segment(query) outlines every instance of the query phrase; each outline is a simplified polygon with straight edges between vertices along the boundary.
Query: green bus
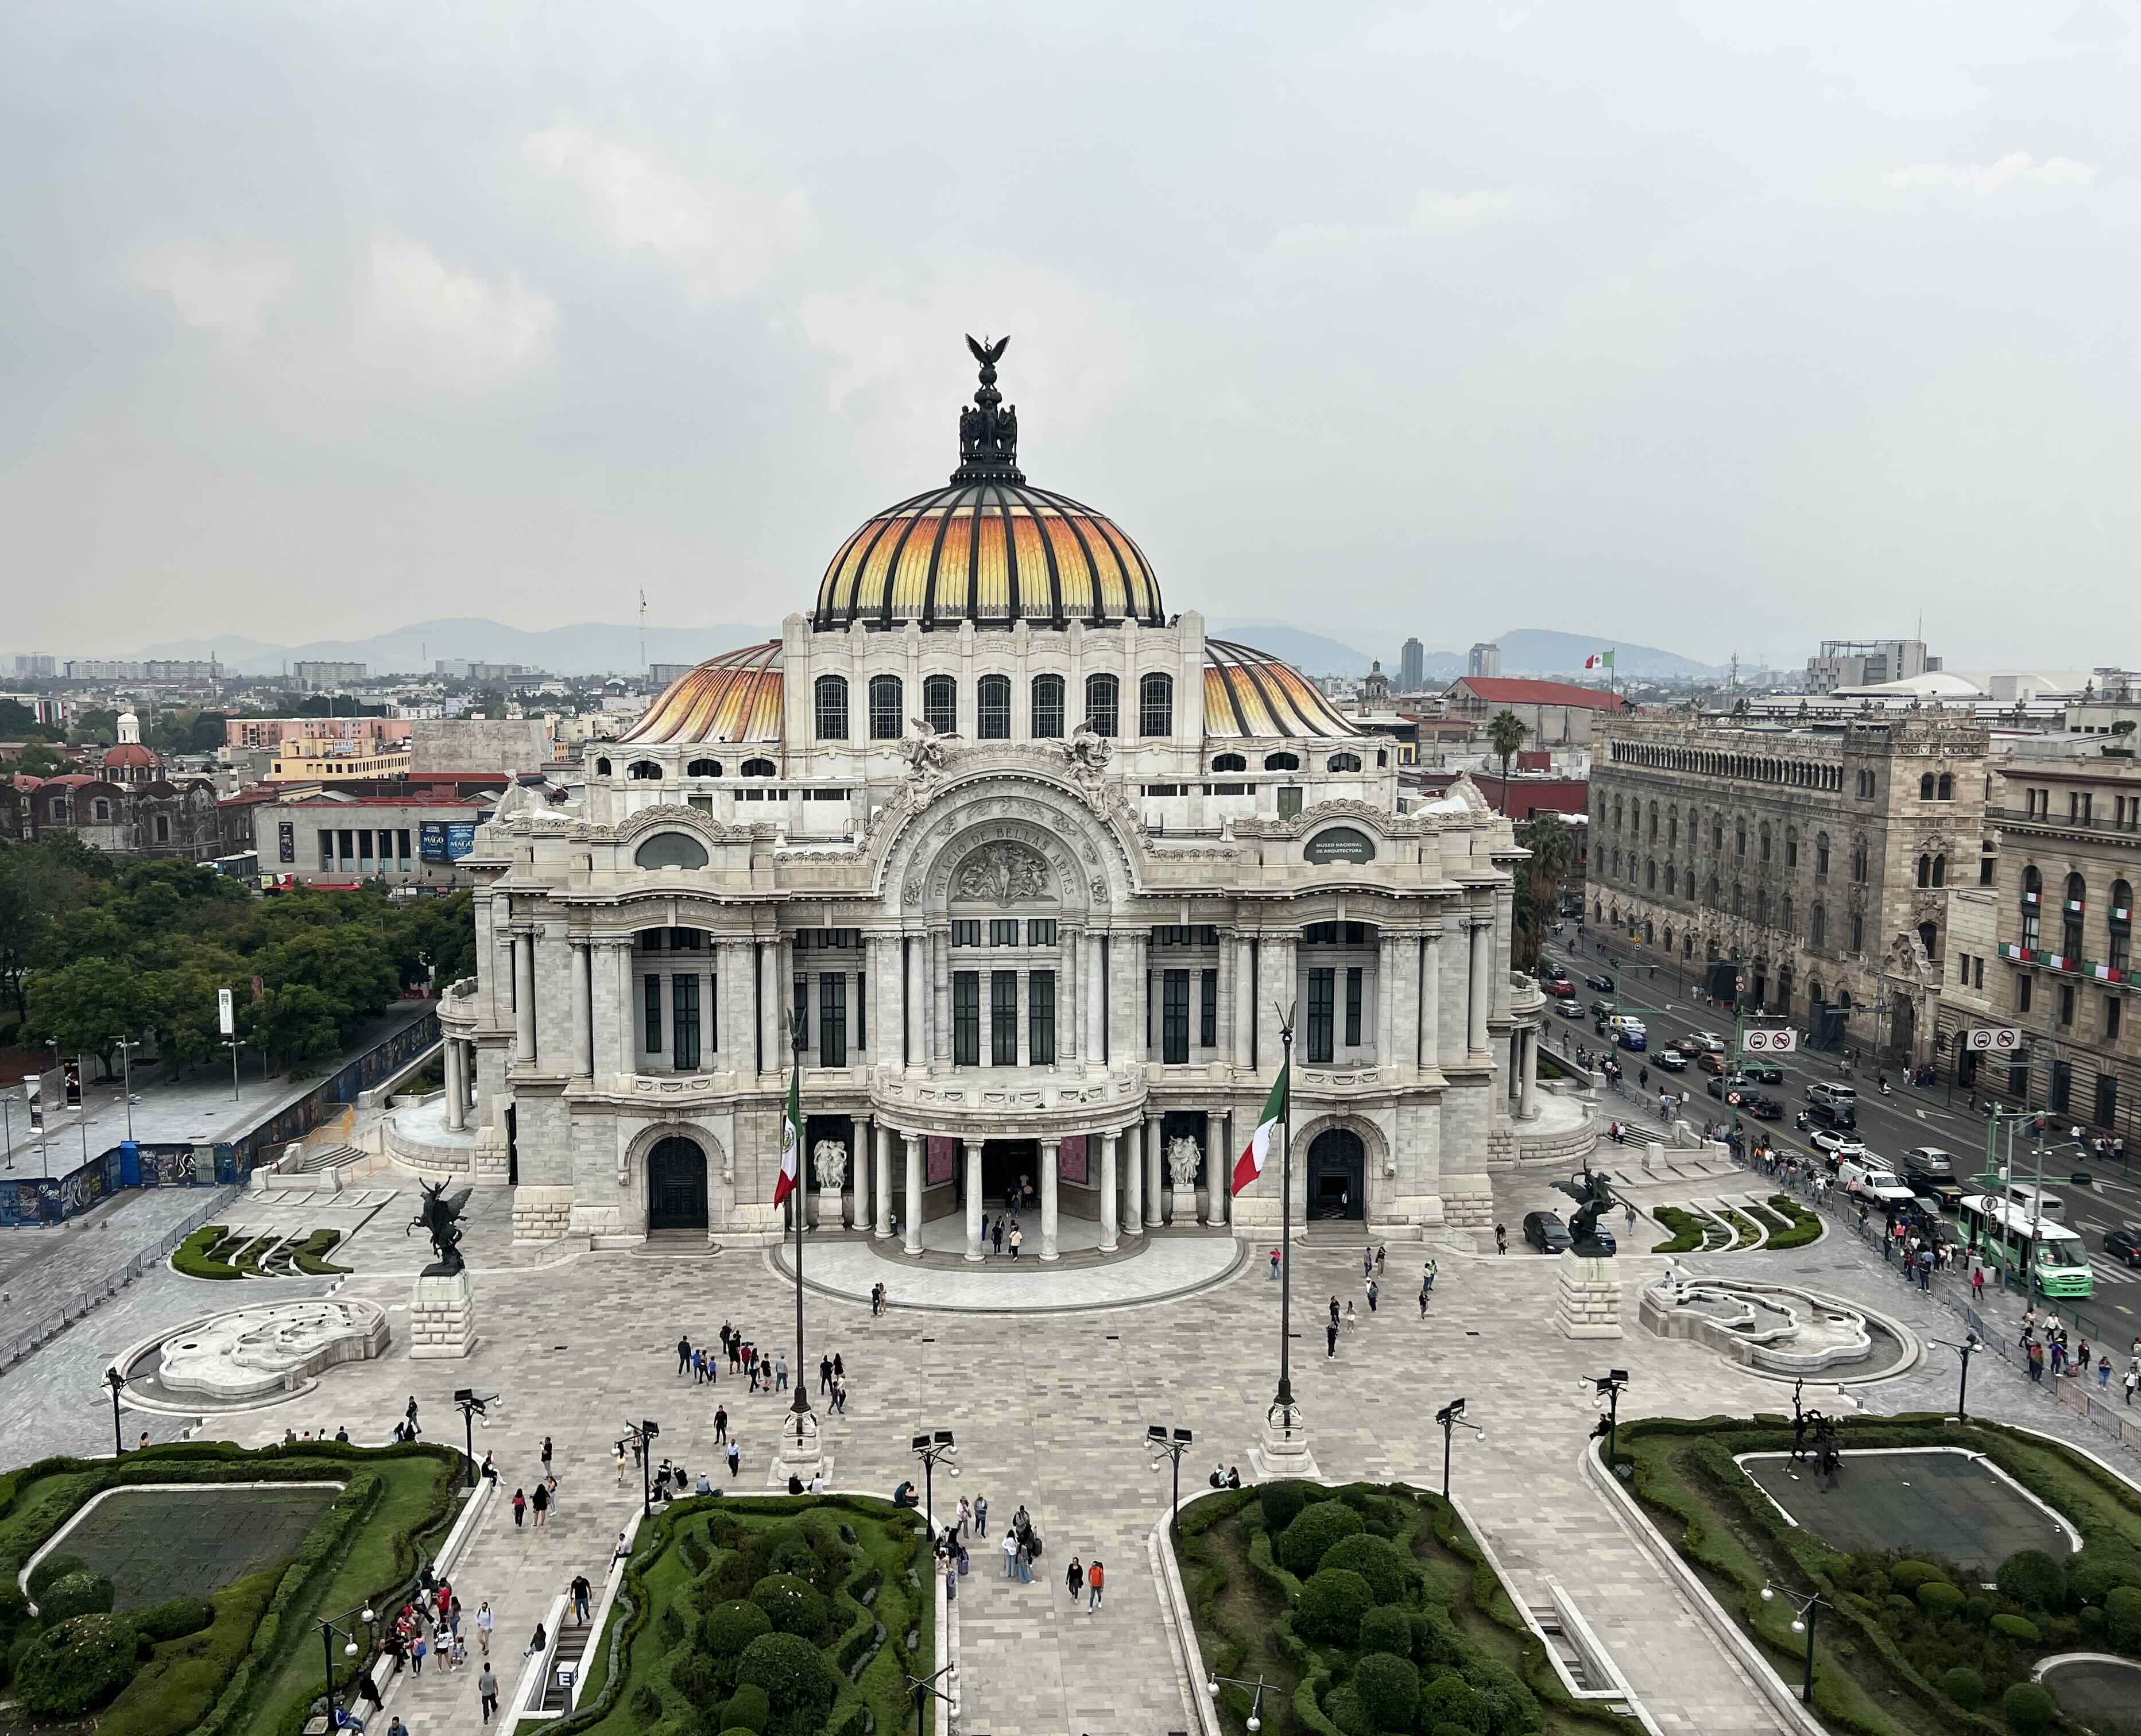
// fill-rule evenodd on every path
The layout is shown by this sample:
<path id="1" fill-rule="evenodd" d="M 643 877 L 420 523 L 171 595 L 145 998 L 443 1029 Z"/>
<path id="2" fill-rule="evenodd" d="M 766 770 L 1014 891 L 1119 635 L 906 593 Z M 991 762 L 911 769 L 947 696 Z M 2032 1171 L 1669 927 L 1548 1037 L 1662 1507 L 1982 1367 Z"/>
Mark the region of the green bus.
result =
<path id="1" fill-rule="evenodd" d="M 1971 1194 L 1959 1202 L 1958 1219 L 1965 1243 L 1986 1262 L 2017 1275 L 2039 1295 L 2063 1297 L 2086 1297 L 2093 1294 L 2094 1276 L 2081 1236 L 2065 1225 L 2043 1215 L 2032 1219 L 2025 1207 L 1986 1194 Z"/>

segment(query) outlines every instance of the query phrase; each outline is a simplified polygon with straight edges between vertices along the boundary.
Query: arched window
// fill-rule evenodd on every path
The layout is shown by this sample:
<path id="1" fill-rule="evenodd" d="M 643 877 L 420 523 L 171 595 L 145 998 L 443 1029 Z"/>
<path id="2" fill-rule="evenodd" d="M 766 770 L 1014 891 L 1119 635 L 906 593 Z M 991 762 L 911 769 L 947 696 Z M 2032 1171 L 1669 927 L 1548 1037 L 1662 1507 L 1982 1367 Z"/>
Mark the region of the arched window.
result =
<path id="1" fill-rule="evenodd" d="M 1654 800 L 1649 804 L 1648 814 L 1648 835 L 1650 839 L 1655 843 L 1658 834 L 1658 805 Z"/>
<path id="2" fill-rule="evenodd" d="M 2086 907 L 2086 883 L 2079 873 L 2070 873 L 2065 881 L 2063 921 L 2062 956 L 2070 961 L 2078 960 L 2082 952 L 2084 921 Z"/>
<path id="3" fill-rule="evenodd" d="M 1935 779 L 1932 773 L 1928 772 L 1922 775 L 1919 786 L 1919 796 L 1922 800 L 1930 800 L 1934 799 Z"/>
<path id="4" fill-rule="evenodd" d="M 1379 768 L 1386 769 L 1389 764 L 1388 750 L 1378 750 L 1376 755 L 1376 763 Z"/>
<path id="5" fill-rule="evenodd" d="M 848 686 L 845 676 L 829 674 L 819 676 L 815 682 L 815 737 L 821 740 L 846 740 L 849 727 Z"/>
<path id="6" fill-rule="evenodd" d="M 1111 674 L 1098 673 L 1089 676 L 1085 682 L 1085 721 L 1097 735 L 1111 738 L 1120 734 L 1120 688 L 1117 678 Z"/>
<path id="7" fill-rule="evenodd" d="M 1809 943 L 1818 947 L 1826 944 L 1826 909 L 1824 904 L 1817 902 L 1811 908 L 1809 936 Z"/>
<path id="8" fill-rule="evenodd" d="M 2040 945 L 2042 881 L 2040 871 L 2032 864 L 2025 868 L 2022 883 L 2020 917 L 2021 947 L 2032 952 Z"/>
<path id="9" fill-rule="evenodd" d="M 1863 913 L 1853 912 L 1850 918 L 1850 936 L 1849 950 L 1855 953 L 1863 951 L 1864 918 Z"/>
<path id="10" fill-rule="evenodd" d="M 1769 919 L 1769 893 L 1766 888 L 1758 888 L 1756 895 L 1755 920 L 1759 925 L 1766 926 Z"/>
<path id="11" fill-rule="evenodd" d="M 1667 813 L 1667 842 L 1669 848 L 1676 847 L 1678 826 L 1677 809 L 1668 809 Z"/>
<path id="12" fill-rule="evenodd" d="M 1721 907 L 1720 883 L 1717 875 L 1711 874 L 1707 883 L 1706 901 L 1713 908 Z"/>
<path id="13" fill-rule="evenodd" d="M 2130 968 L 2132 912 L 2132 889 L 2129 883 L 2123 879 L 2114 882 L 2110 893 L 2110 904 L 2107 915 L 2109 957 L 2106 961 L 2114 968 L 2124 972 Z"/>
<path id="14" fill-rule="evenodd" d="M 1929 853 L 1922 853 L 1917 859 L 1917 885 L 1922 888 L 1929 887 L 1932 883 L 1932 858 Z"/>
<path id="15" fill-rule="evenodd" d="M 952 676 L 934 674 L 925 678 L 923 685 L 923 717 L 932 729 L 944 733 L 956 732 L 957 727 L 956 683 Z"/>
<path id="16" fill-rule="evenodd" d="M 1935 854 L 1932 865 L 1931 884 L 1936 888 L 1943 887 L 1945 883 L 1946 860 L 1944 853 Z"/>
<path id="17" fill-rule="evenodd" d="M 741 768 L 741 775 L 746 778 L 771 778 L 778 775 L 775 762 L 770 759 L 756 758 L 744 761 Z"/>
<path id="18" fill-rule="evenodd" d="M 1656 883 L 1656 863 L 1654 858 L 1647 858 L 1646 863 L 1646 885 L 1647 890 L 1655 890 Z"/>
<path id="19" fill-rule="evenodd" d="M 1724 839 L 1724 829 L 1721 817 L 1714 817 L 1712 826 L 1712 853 L 1721 854 Z"/>
<path id="20" fill-rule="evenodd" d="M 1795 935 L 1794 901 L 1789 893 L 1781 898 L 1780 911 L 1780 922 L 1782 928 L 1788 933 Z M 1780 1001 L 1789 1000 L 1788 994 L 1780 994 Z"/>
<path id="21" fill-rule="evenodd" d="M 1761 863 L 1767 863 L 1772 859 L 1772 837 L 1769 824 L 1765 821 L 1760 824 L 1759 833 L 1759 857 Z"/>
<path id="22" fill-rule="evenodd" d="M 706 867 L 709 858 L 707 851 L 699 839 L 682 832 L 661 832 L 646 839 L 635 849 L 634 864 L 643 868 L 677 868 L 692 869 Z"/>
<path id="23" fill-rule="evenodd" d="M 98 822 L 108 822 L 111 817 L 111 805 L 108 799 L 98 798 L 94 803 L 95 819 Z"/>
<path id="24" fill-rule="evenodd" d="M 1669 896 L 1676 893 L 1676 867 L 1669 859 L 1666 864 L 1665 875 L 1665 890 Z"/>
<path id="25" fill-rule="evenodd" d="M 1623 805 L 1621 797 L 1616 796 L 1613 802 L 1612 811 L 1612 829 L 1617 833 L 1622 829 Z"/>
<path id="26" fill-rule="evenodd" d="M 1244 755 L 1236 753 L 1220 754 L 1213 759 L 1211 768 L 1213 772 L 1244 772 L 1247 769 L 1247 761 Z"/>
<path id="27" fill-rule="evenodd" d="M 1788 868 L 1797 867 L 1799 856 L 1797 829 L 1787 827 L 1785 834 L 1785 848 L 1784 864 Z"/>
<path id="28" fill-rule="evenodd" d="M 904 734 L 906 724 L 903 680 L 898 675 L 879 674 L 870 678 L 868 690 L 869 711 L 869 726 L 870 739 L 877 740 L 896 740 Z"/>
<path id="29" fill-rule="evenodd" d="M 1147 739 L 1168 737 L 1173 731 L 1173 682 L 1170 675 L 1151 671 L 1140 677 L 1139 692 L 1139 735 Z"/>
<path id="30" fill-rule="evenodd" d="M 1937 799 L 1944 801 L 1952 800 L 1953 797 L 1953 779 L 1952 775 L 1943 773 L 1938 777 L 1937 789 Z"/>
<path id="31" fill-rule="evenodd" d="M 719 760 L 706 758 L 692 760 L 687 767 L 687 775 L 692 777 L 720 778 L 723 774 L 723 765 Z"/>
<path id="32" fill-rule="evenodd" d="M 594 765 L 597 775 L 606 777 L 612 775 L 613 770 L 611 762 L 607 757 L 598 759 Z"/>
<path id="33" fill-rule="evenodd" d="M 1031 688 L 1031 735 L 1034 739 L 1053 740 L 1063 738 L 1066 730 L 1065 683 L 1062 676 L 1046 674 L 1034 677 Z"/>
<path id="34" fill-rule="evenodd" d="M 1736 916 L 1744 915 L 1744 894 L 1741 883 L 1735 880 L 1732 889 L 1732 913 Z"/>
<path id="35" fill-rule="evenodd" d="M 160 843 L 169 842 L 170 834 L 169 816 L 158 814 L 155 820 L 155 841 Z"/>
<path id="36" fill-rule="evenodd" d="M 1824 831 L 1817 834 L 1815 844 L 1815 876 L 1817 879 L 1825 879 L 1828 875 L 1830 845 L 1828 836 Z"/>
<path id="37" fill-rule="evenodd" d="M 1735 859 L 1744 860 L 1746 854 L 1746 828 L 1744 819 L 1735 820 Z"/>
<path id="38" fill-rule="evenodd" d="M 660 781 L 662 777 L 662 770 L 659 764 L 653 761 L 642 760 L 632 762 L 628 770 L 628 778 L 632 780 L 649 781 Z"/>
<path id="39" fill-rule="evenodd" d="M 1290 752 L 1282 751 L 1267 755 L 1263 761 L 1263 768 L 1267 770 L 1297 771 L 1301 766 L 1298 755 Z"/>
<path id="40" fill-rule="evenodd" d="M 1868 878 L 1868 853 L 1867 842 L 1862 838 L 1853 839 L 1852 854 L 1852 876 L 1854 883 L 1863 884 Z"/>
<path id="41" fill-rule="evenodd" d="M 981 677 L 977 686 L 977 735 L 982 740 L 1009 740 L 1011 735 L 1011 684 L 1008 677 L 1002 675 L 989 675 Z"/>
<path id="42" fill-rule="evenodd" d="M 1362 769 L 1362 763 L 1358 755 L 1346 752 L 1342 752 L 1331 755 L 1326 763 L 1327 770 L 1332 772 L 1360 772 Z"/>

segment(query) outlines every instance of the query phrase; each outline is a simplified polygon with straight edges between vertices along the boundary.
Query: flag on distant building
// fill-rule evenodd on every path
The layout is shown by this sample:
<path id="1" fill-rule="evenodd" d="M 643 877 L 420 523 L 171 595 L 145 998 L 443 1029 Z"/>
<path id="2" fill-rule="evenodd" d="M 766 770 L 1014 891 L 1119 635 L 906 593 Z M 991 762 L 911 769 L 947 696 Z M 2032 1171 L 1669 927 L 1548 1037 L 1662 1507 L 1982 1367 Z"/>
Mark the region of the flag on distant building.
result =
<path id="1" fill-rule="evenodd" d="M 1586 670 L 1600 669 L 1612 670 L 1615 666 L 1614 653 L 1611 649 L 1602 652 L 1591 655 L 1586 658 L 1584 666 Z"/>

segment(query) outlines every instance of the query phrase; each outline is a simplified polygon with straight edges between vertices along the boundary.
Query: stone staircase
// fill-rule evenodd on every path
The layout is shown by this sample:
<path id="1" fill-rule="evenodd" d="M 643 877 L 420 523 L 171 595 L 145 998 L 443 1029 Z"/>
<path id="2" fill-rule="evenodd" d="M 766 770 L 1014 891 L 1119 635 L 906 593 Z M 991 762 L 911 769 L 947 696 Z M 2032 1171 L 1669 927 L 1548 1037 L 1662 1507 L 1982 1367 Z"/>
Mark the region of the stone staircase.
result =
<path id="1" fill-rule="evenodd" d="M 306 1153 L 297 1167 L 297 1172 L 316 1174 L 340 1170 L 345 1165 L 366 1160 L 367 1154 L 355 1147 L 345 1143 L 326 1147 Z"/>
<path id="2" fill-rule="evenodd" d="M 556 1638 L 538 1704 L 529 1709 L 560 1714 L 570 1708 L 571 1689 L 560 1680 L 561 1672 L 568 1669 L 576 1678 L 595 1632 L 592 1623 L 562 1626 Z"/>

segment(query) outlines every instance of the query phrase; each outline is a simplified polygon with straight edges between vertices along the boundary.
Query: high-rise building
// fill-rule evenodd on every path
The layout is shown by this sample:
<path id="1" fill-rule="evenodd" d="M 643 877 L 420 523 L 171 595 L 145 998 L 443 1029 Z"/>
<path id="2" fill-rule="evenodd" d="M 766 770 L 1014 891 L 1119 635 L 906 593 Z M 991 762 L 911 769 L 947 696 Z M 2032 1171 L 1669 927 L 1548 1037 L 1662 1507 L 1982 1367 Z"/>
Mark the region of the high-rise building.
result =
<path id="1" fill-rule="evenodd" d="M 1824 695 L 1843 688 L 1878 685 L 1940 670 L 1941 659 L 1929 657 L 1922 639 L 1887 641 L 1823 641 L 1817 657 L 1809 660 L 1807 669 L 1809 691 Z"/>
<path id="2" fill-rule="evenodd" d="M 1425 683 L 1424 646 L 1418 637 L 1410 637 L 1404 643 L 1400 659 L 1400 684 L 1401 691 L 1414 693 L 1423 691 Z"/>
<path id="3" fill-rule="evenodd" d="M 1501 657 L 1499 644 L 1492 642 L 1479 642 L 1471 646 L 1468 658 L 1467 676 L 1495 678 L 1501 675 Z"/>
<path id="4" fill-rule="evenodd" d="M 14 672 L 17 676 L 32 679 L 52 679 L 56 673 L 56 659 L 52 656 L 17 654 L 14 658 Z"/>
<path id="5" fill-rule="evenodd" d="M 301 691 L 316 691 L 359 683 L 367 678 L 367 666 L 364 662 L 340 661 L 300 661 L 292 665 L 292 679 Z"/>

